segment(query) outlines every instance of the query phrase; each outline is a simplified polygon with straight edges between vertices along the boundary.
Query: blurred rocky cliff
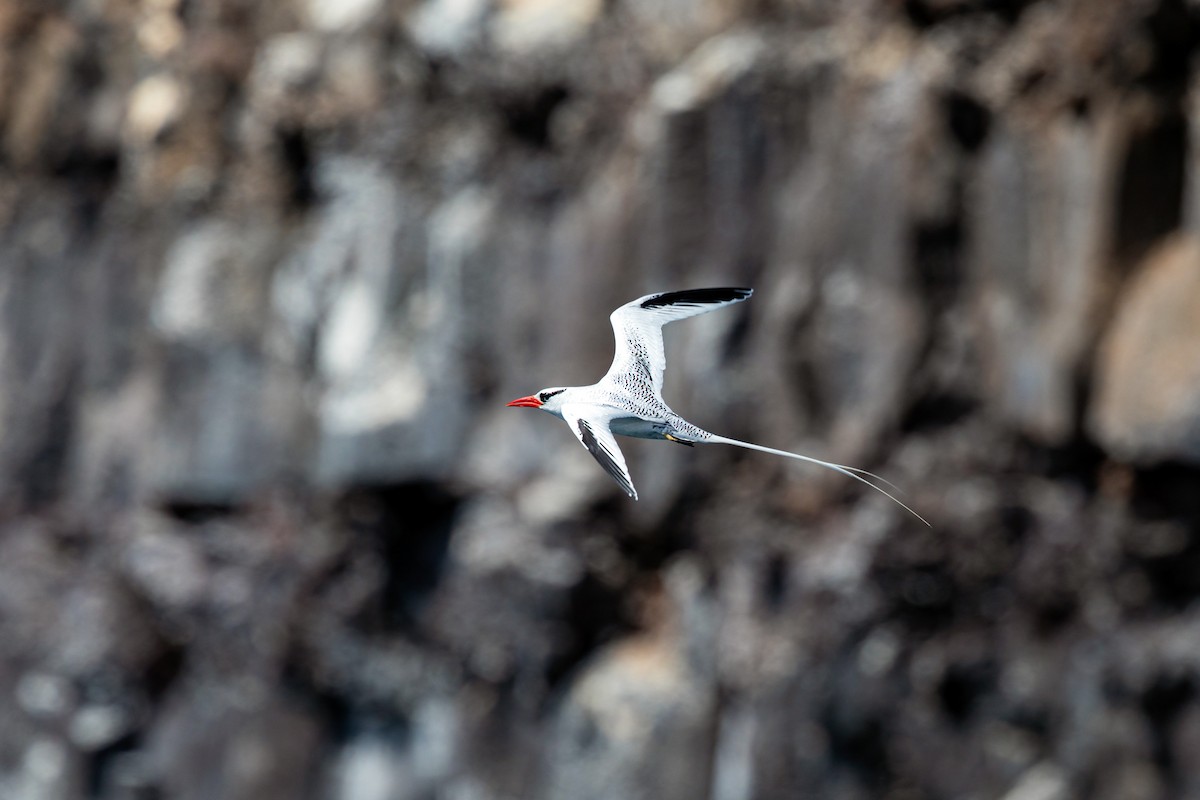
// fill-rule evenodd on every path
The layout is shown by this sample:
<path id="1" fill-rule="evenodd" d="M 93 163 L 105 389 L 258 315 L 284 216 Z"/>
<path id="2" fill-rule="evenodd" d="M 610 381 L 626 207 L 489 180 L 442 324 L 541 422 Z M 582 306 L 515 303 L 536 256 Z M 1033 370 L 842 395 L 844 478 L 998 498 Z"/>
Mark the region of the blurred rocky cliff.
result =
<path id="1" fill-rule="evenodd" d="M 977 798 L 1147 800 L 1200 797 L 1200 71 L 1200 2 L 1179 0 L 0 0 L 0 799 L 705 800 Z M 502 403 L 545 386 L 593 382 L 611 359 L 610 309 L 646 292 L 708 285 L 755 286 L 751 302 L 668 329 L 668 400 L 689 419 L 719 433 L 869 468 L 902 486 L 933 529 L 845 479 L 754 452 L 623 442 L 643 501 L 631 503 L 558 422 Z"/>

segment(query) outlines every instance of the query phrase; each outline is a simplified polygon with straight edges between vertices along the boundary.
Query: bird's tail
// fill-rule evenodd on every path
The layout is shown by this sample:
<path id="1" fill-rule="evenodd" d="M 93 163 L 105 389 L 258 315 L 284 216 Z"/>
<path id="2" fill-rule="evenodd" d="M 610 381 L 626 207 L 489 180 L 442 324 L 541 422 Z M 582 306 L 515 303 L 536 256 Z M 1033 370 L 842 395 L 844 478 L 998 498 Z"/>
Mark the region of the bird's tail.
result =
<path id="1" fill-rule="evenodd" d="M 868 479 L 867 477 L 877 480 L 899 491 L 898 487 L 879 476 L 862 469 L 825 461 L 808 456 L 758 445 L 713 434 L 704 442 L 726 444 L 786 457 L 806 462 L 833 470 L 856 480 L 883 494 L 906 510 L 926 525 L 932 527 L 929 522 L 890 492 Z"/>

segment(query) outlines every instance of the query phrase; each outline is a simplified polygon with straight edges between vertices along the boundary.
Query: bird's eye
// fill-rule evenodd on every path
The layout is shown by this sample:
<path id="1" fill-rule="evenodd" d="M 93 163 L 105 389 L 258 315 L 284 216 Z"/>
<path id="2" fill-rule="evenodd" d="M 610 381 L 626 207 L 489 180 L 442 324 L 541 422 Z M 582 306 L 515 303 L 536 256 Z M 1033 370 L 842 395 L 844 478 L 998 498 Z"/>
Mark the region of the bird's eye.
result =
<path id="1" fill-rule="evenodd" d="M 544 403 L 548 398 L 548 396 L 546 392 L 540 392 L 538 395 L 538 399 L 542 402 Z"/>

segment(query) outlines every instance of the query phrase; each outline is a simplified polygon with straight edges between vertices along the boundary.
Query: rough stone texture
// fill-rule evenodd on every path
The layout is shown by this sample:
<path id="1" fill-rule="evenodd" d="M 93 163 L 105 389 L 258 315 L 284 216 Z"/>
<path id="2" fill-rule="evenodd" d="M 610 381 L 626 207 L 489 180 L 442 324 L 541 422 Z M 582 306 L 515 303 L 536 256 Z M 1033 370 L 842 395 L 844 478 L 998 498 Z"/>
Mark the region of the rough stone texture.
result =
<path id="1" fill-rule="evenodd" d="M 6 2 L 0 17 L 0 799 L 201 798 L 380 800 L 907 798 L 1184 798 L 1200 793 L 1200 262 L 1197 56 L 1200 4 L 1183 0 L 731 0 L 555 3 L 543 0 Z M 667 398 L 706 429 L 870 468 L 902 486 L 933 529 L 841 477 L 751 452 L 624 442 L 643 501 L 632 504 L 553 419 L 502 405 L 542 386 L 592 382 L 611 360 L 610 309 L 650 290 L 726 284 L 755 286 L 752 302 L 668 329 Z"/>

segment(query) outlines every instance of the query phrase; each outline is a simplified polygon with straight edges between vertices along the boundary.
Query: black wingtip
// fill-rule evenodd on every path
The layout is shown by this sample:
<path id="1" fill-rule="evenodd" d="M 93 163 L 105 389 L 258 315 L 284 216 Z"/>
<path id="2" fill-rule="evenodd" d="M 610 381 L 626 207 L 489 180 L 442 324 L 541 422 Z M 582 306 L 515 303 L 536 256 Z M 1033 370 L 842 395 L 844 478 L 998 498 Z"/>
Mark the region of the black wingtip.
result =
<path id="1" fill-rule="evenodd" d="M 651 309 L 680 304 L 688 304 L 703 305 L 742 301 L 750 297 L 754 293 L 752 288 L 722 287 L 685 290 L 657 294 L 645 300 L 640 307 L 644 309 Z"/>

